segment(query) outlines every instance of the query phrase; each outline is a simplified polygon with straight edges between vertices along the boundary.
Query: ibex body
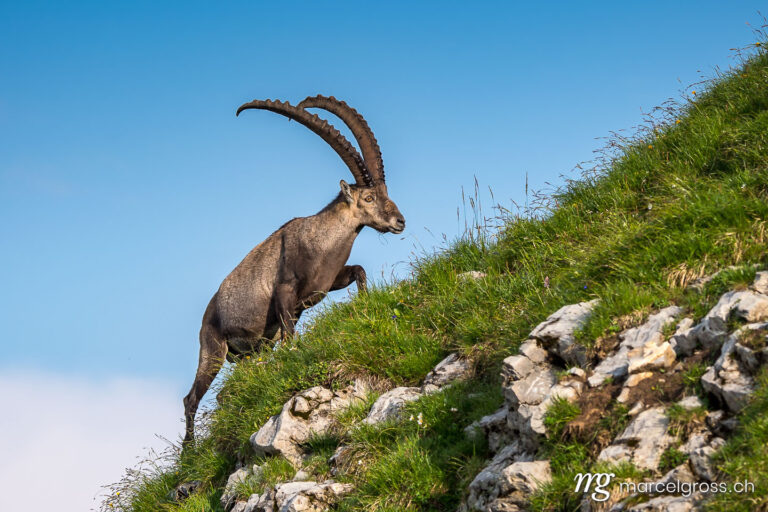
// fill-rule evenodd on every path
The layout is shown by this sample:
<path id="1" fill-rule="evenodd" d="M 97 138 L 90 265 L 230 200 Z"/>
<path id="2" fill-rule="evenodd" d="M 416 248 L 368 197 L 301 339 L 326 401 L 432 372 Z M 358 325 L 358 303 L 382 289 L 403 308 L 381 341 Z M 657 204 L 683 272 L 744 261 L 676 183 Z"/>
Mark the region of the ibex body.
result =
<path id="1" fill-rule="evenodd" d="M 184 400 L 186 423 L 185 444 L 193 439 L 195 414 L 200 401 L 218 372 L 225 358 L 258 350 L 265 341 L 271 340 L 280 332 L 281 340 L 293 334 L 296 322 L 303 311 L 320 301 L 330 291 L 345 288 L 356 280 L 359 290 L 365 290 L 366 274 L 361 266 L 346 264 L 356 236 L 366 225 L 382 232 L 401 233 L 406 222 L 395 204 L 389 199 L 385 183 L 381 154 L 376 140 L 364 119 L 354 109 L 332 97 L 309 97 L 296 107 L 284 102 L 255 100 L 240 107 L 237 114 L 246 109 L 265 109 L 281 114 L 306 126 L 326 140 L 346 163 L 356 180 L 354 186 L 340 181 L 341 191 L 333 201 L 315 215 L 291 220 L 254 248 L 224 280 L 206 309 L 200 332 L 200 355 L 197 373 L 192 388 Z M 322 108 L 334 113 L 347 124 L 358 142 L 363 156 L 331 125 L 304 109 L 313 107 Z"/>

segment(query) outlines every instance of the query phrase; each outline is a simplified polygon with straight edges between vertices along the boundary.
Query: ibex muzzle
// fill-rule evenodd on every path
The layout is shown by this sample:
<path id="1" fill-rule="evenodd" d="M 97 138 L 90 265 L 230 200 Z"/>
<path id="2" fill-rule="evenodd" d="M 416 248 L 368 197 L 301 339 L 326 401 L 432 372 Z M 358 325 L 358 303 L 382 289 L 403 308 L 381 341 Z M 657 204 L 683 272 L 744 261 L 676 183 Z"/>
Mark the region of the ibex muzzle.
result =
<path id="1" fill-rule="evenodd" d="M 281 340 L 292 335 L 297 321 L 303 311 L 322 300 L 329 291 L 342 289 L 356 281 L 359 290 L 366 290 L 366 273 L 360 265 L 346 265 L 354 240 L 363 227 L 368 226 L 382 232 L 401 233 L 405 228 L 405 220 L 396 205 L 388 196 L 381 153 L 377 142 L 365 119 L 347 104 L 332 97 L 316 96 L 305 99 L 297 107 L 281 101 L 257 100 L 241 105 L 236 114 L 248 109 L 269 110 L 301 123 L 324 139 L 345 162 L 356 181 L 351 185 L 342 180 L 338 196 L 316 215 L 292 219 L 254 248 L 224 280 L 206 309 L 200 332 L 200 352 L 198 369 L 192 388 L 184 400 L 186 423 L 185 445 L 194 438 L 194 419 L 198 405 L 226 358 L 258 350 L 262 344 L 275 338 L 279 330 Z M 320 108 L 335 114 L 348 126 L 358 143 L 362 156 L 342 134 L 326 121 L 309 112 L 306 108 Z"/>

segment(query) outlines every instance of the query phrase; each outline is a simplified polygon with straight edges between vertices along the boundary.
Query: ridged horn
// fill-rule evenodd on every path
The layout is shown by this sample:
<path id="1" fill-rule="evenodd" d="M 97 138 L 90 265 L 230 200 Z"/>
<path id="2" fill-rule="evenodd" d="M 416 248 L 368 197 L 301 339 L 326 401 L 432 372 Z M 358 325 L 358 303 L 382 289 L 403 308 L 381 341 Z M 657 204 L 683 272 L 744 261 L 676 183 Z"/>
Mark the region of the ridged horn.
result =
<path id="1" fill-rule="evenodd" d="M 355 179 L 357 185 L 373 186 L 374 180 L 367 168 L 364 161 L 353 145 L 336 129 L 330 123 L 303 109 L 278 100 L 273 100 L 254 100 L 240 106 L 237 110 L 236 115 L 247 109 L 261 109 L 277 113 L 296 121 L 308 128 L 318 135 L 332 147 L 348 167 Z"/>
<path id="2" fill-rule="evenodd" d="M 357 141 L 366 165 L 376 181 L 385 182 L 383 159 L 379 145 L 372 131 L 363 116 L 345 102 L 339 100 L 332 96 L 328 97 L 318 95 L 313 97 L 309 97 L 298 104 L 298 108 L 321 108 L 334 114 L 344 121 L 351 131 Z"/>

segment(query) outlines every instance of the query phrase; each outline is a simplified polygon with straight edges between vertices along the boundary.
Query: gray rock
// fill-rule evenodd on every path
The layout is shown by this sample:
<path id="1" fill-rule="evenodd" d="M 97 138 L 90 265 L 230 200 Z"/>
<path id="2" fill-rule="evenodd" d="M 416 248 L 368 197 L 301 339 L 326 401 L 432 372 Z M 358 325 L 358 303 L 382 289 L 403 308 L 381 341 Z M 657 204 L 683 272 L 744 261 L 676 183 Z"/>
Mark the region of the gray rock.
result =
<path id="1" fill-rule="evenodd" d="M 302 391 L 290 399 L 279 414 L 270 418 L 260 430 L 251 436 L 250 443 L 257 455 L 283 455 L 295 465 L 300 464 L 303 454 L 299 445 L 305 442 L 314 434 L 322 434 L 332 426 L 335 415 L 347 408 L 354 402 L 363 400 L 369 390 L 357 383 L 337 392 L 318 386 Z"/>
<path id="2" fill-rule="evenodd" d="M 600 461 L 617 462 L 630 459 L 637 468 L 655 471 L 658 467 L 661 455 L 674 442 L 675 438 L 667 434 L 669 420 L 663 407 L 655 407 L 644 411 L 638 414 L 621 434 L 619 434 L 612 445 L 604 449 L 598 457 Z"/>
<path id="3" fill-rule="evenodd" d="M 727 322 L 732 314 L 748 322 L 763 322 L 768 320 L 768 296 L 756 292 L 751 290 L 734 290 L 726 293 L 720 298 L 718 302 L 707 314 L 704 318 L 717 318 L 723 322 Z"/>
<path id="4" fill-rule="evenodd" d="M 691 434 L 686 442 L 677 449 L 681 452 L 690 456 L 695 451 L 708 445 L 710 442 L 712 436 L 707 432 L 701 432 L 699 433 Z"/>
<path id="5" fill-rule="evenodd" d="M 549 347 L 564 360 L 579 367 L 586 365 L 586 352 L 585 348 L 577 344 L 574 335 L 574 331 L 585 323 L 598 301 L 596 298 L 595 300 L 564 306 L 551 315 L 531 332 L 529 337 L 541 341 L 545 346 Z"/>
<path id="6" fill-rule="evenodd" d="M 717 452 L 716 448 L 710 445 L 707 445 L 691 451 L 689 455 L 689 461 L 694 473 L 701 479 L 712 482 L 716 480 L 717 473 L 712 464 L 712 456 Z"/>
<path id="7" fill-rule="evenodd" d="M 427 393 L 432 393 L 455 381 L 467 379 L 471 375 L 472 365 L 468 360 L 461 358 L 458 354 L 454 353 L 448 356 L 439 363 L 425 378 L 422 388 L 422 392 Z"/>
<path id="8" fill-rule="evenodd" d="M 513 436 L 507 427 L 507 417 L 509 413 L 507 406 L 504 406 L 497 411 L 474 422 L 464 429 L 467 436 L 471 439 L 475 439 L 481 435 L 487 439 L 489 450 L 494 454 L 513 440 Z"/>
<path id="9" fill-rule="evenodd" d="M 311 474 L 306 471 L 302 469 L 298 471 L 297 471 L 293 478 L 292 477 L 292 481 L 307 481 L 311 480 Z"/>
<path id="10" fill-rule="evenodd" d="M 521 404 L 540 404 L 547 396 L 552 387 L 556 384 L 557 380 L 555 372 L 549 367 L 541 367 L 531 372 L 523 379 L 514 381 L 504 389 L 505 397 L 512 408 Z"/>
<path id="11" fill-rule="evenodd" d="M 751 286 L 751 288 L 761 294 L 768 295 L 768 271 L 761 271 L 756 273 L 756 277 Z"/>
<path id="12" fill-rule="evenodd" d="M 245 506 L 241 512 L 318 512 L 329 510 L 338 500 L 353 489 L 352 485 L 339 483 L 329 480 L 321 483 L 310 481 L 303 481 L 289 482 L 278 484 L 273 488 L 261 494 L 254 494 L 249 499 Z"/>
<path id="13" fill-rule="evenodd" d="M 690 336 L 694 337 L 705 349 L 711 349 L 719 347 L 723 342 L 727 336 L 726 322 L 717 317 L 706 317 L 691 331 Z"/>
<path id="14" fill-rule="evenodd" d="M 533 491 L 541 484 L 551 480 L 551 473 L 548 461 L 532 461 L 529 455 L 521 451 L 519 446 L 516 442 L 501 450 L 493 459 L 475 478 L 470 485 L 467 499 L 463 508 L 472 511 L 507 510 L 517 510 L 511 507 L 524 507 Z"/>
<path id="15" fill-rule="evenodd" d="M 662 332 L 665 326 L 673 322 L 676 316 L 682 312 L 682 308 L 671 306 L 660 310 L 657 314 L 650 315 L 646 322 L 640 326 L 629 329 L 620 335 L 621 342 L 616 352 L 599 363 L 588 380 L 590 386 L 595 387 L 599 386 L 609 377 L 620 378 L 630 373 L 640 372 L 646 369 L 653 368 L 669 367 L 675 362 L 675 353 L 670 344 L 664 340 Z"/>
<path id="16" fill-rule="evenodd" d="M 693 395 L 685 397 L 677 402 L 677 406 L 678 405 L 687 410 L 691 410 L 705 407 L 701 400 L 698 396 Z"/>
<path id="17" fill-rule="evenodd" d="M 530 358 L 521 354 L 510 356 L 503 360 L 502 375 L 505 379 L 514 380 L 519 380 L 524 378 L 534 371 L 537 366 Z"/>
<path id="18" fill-rule="evenodd" d="M 533 363 L 543 363 L 547 360 L 548 354 L 546 350 L 539 346 L 538 341 L 530 339 L 523 342 L 519 348 L 519 353 L 529 358 Z"/>
<path id="19" fill-rule="evenodd" d="M 240 468 L 234 472 L 229 476 L 222 495 L 220 499 L 221 504 L 224 509 L 228 510 L 234 506 L 237 496 L 236 489 L 237 485 L 244 482 L 250 475 L 250 472 L 244 468 Z"/>
<path id="20" fill-rule="evenodd" d="M 582 369 L 577 367 L 573 367 L 568 370 L 569 375 L 582 379 L 586 379 L 586 374 L 585 370 Z"/>
<path id="21" fill-rule="evenodd" d="M 691 355 L 697 346 L 697 337 L 693 334 L 694 330 L 694 322 L 692 318 L 686 317 L 681 320 L 678 324 L 675 332 L 670 339 L 670 345 L 677 355 L 683 357 Z"/>
<path id="22" fill-rule="evenodd" d="M 702 386 L 708 392 L 713 394 L 733 412 L 738 412 L 745 406 L 754 390 L 755 384 L 747 366 L 735 357 L 737 341 L 740 335 L 739 331 L 728 337 L 722 346 L 720 355 L 713 366 L 709 367 L 701 379 Z M 743 352 L 750 351 L 746 347 L 742 347 Z M 746 354 L 742 354 L 741 358 L 746 358 Z"/>
<path id="23" fill-rule="evenodd" d="M 602 450 L 598 456 L 598 461 L 606 462 L 614 464 L 621 462 L 630 461 L 632 457 L 632 450 L 628 445 L 622 444 L 614 444 L 608 446 Z"/>
<path id="24" fill-rule="evenodd" d="M 363 421 L 365 424 L 374 424 L 391 419 L 394 419 L 398 417 L 404 405 L 409 402 L 419 399 L 422 395 L 420 389 L 415 387 L 397 387 L 381 395 L 374 403 L 368 415 Z"/>
<path id="25" fill-rule="evenodd" d="M 513 439 L 518 439 L 521 447 L 528 451 L 534 451 L 539 443 L 539 437 L 547 432 L 543 420 L 547 409 L 555 398 L 559 397 L 571 401 L 575 401 L 582 392 L 583 382 L 578 376 L 568 377 L 558 384 L 555 369 L 547 360 L 547 352 L 541 348 L 536 340 L 530 339 L 520 346 L 519 354 L 505 359 L 502 370 L 504 395 L 507 409 L 506 426 L 502 425 L 492 441 L 494 445 Z"/>
<path id="26" fill-rule="evenodd" d="M 175 501 L 179 502 L 183 501 L 196 492 L 198 488 L 202 485 L 202 481 L 198 480 L 193 480 L 195 481 L 185 482 L 180 484 L 175 488 L 174 493 L 174 497 Z"/>

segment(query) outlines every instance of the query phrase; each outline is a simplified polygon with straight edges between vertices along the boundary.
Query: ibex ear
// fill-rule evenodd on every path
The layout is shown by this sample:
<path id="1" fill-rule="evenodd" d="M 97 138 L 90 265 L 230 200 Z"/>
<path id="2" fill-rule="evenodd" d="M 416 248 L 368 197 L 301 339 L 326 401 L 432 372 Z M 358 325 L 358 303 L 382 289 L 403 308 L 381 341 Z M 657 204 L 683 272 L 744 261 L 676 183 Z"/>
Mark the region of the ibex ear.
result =
<path id="1" fill-rule="evenodd" d="M 350 186 L 346 181 L 342 180 L 340 182 L 340 187 L 343 194 L 345 198 L 348 203 L 353 203 L 353 199 Z"/>

